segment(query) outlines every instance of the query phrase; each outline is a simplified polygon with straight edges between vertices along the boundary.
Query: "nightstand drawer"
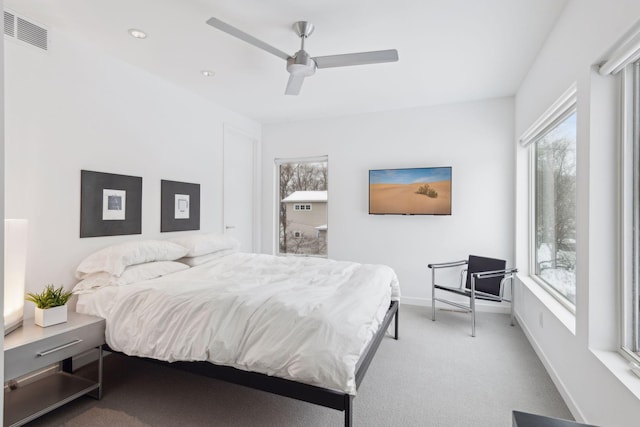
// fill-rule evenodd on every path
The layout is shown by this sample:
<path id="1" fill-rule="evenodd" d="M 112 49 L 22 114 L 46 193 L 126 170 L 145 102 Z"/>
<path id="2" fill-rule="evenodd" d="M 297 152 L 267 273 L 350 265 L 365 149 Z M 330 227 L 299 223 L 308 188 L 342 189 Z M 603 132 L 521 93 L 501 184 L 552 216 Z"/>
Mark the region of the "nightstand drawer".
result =
<path id="1" fill-rule="evenodd" d="M 90 324 L 53 334 L 44 338 L 5 350 L 5 381 L 13 379 L 28 373 L 45 367 L 104 344 L 104 336 L 105 324 L 102 320 Z"/>

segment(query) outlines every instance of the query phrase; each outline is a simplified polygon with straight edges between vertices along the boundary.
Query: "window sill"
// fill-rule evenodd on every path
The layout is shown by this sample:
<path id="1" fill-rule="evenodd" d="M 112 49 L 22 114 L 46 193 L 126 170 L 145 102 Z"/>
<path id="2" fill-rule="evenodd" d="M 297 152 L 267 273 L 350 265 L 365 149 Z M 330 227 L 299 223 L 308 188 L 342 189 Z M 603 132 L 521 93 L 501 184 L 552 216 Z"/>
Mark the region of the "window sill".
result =
<path id="1" fill-rule="evenodd" d="M 631 370 L 631 363 L 616 351 L 596 350 L 591 349 L 591 352 L 613 375 L 616 379 L 626 387 L 636 398 L 640 400 L 640 379 Z"/>
<path id="2" fill-rule="evenodd" d="M 548 310 L 566 327 L 568 331 L 575 335 L 576 323 L 575 314 L 569 310 L 552 296 L 541 286 L 534 280 L 528 276 L 521 275 L 517 275 L 517 278 Z M 516 311 L 518 306 L 518 301 L 515 302 Z"/>

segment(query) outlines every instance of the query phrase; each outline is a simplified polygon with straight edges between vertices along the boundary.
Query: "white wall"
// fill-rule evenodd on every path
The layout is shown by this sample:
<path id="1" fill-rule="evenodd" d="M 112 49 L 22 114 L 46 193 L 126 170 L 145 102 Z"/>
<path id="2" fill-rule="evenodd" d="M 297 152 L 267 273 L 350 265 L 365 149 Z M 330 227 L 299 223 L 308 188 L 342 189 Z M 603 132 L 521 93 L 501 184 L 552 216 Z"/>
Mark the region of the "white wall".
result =
<path id="1" fill-rule="evenodd" d="M 274 158 L 328 155 L 329 169 L 329 214 L 328 249 L 330 258 L 368 263 L 384 263 L 394 268 L 399 276 L 404 302 L 423 304 L 430 300 L 430 275 L 426 263 L 465 259 L 471 253 L 513 260 L 513 155 L 513 98 L 504 98 L 479 102 L 387 112 L 313 121 L 264 125 L 262 163 L 263 252 L 273 253 L 274 246 L 275 214 Z M 427 166 L 452 166 L 452 216 L 377 216 L 368 214 L 368 169 L 419 167 Z"/>
<path id="2" fill-rule="evenodd" d="M 572 83 L 577 82 L 578 99 L 577 114 L 578 131 L 577 172 L 577 298 L 575 319 L 547 298 L 536 285 L 525 277 L 528 273 L 528 160 L 527 149 L 517 148 L 516 153 L 517 170 L 516 223 L 516 261 L 521 270 L 522 279 L 516 293 L 516 312 L 522 326 L 577 419 L 602 426 L 623 426 L 636 425 L 640 416 L 640 379 L 633 377 L 622 357 L 617 354 L 620 320 L 619 307 L 620 277 L 618 273 L 619 247 L 618 151 L 619 147 L 617 83 L 615 78 L 598 76 L 593 65 L 600 63 L 608 51 L 640 18 L 640 2 L 621 0 L 572 0 L 568 4 L 516 95 L 515 131 L 518 138 Z"/>
<path id="3" fill-rule="evenodd" d="M 259 138 L 260 127 L 257 123 L 237 115 L 141 70 L 106 55 L 64 33 L 52 31 L 49 53 L 10 41 L 6 42 L 6 181 L 5 185 L 6 217 L 29 219 L 29 242 L 27 268 L 27 291 L 40 291 L 46 284 L 63 285 L 70 289 L 74 284 L 73 271 L 82 258 L 93 251 L 111 244 L 132 239 L 169 237 L 172 233 L 160 233 L 160 179 L 167 179 L 201 184 L 201 231 L 222 231 L 222 194 L 223 124 L 227 123 Z M 80 169 L 143 177 L 142 235 L 79 239 L 80 196 Z"/>

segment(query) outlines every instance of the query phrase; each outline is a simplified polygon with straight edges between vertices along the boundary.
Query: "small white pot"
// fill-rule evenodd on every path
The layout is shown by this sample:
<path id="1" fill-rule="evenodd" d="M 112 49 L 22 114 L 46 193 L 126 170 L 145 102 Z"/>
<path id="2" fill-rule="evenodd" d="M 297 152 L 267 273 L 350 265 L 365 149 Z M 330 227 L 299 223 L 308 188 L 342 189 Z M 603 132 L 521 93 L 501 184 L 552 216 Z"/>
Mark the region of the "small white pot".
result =
<path id="1" fill-rule="evenodd" d="M 63 305 L 46 309 L 35 308 L 35 324 L 42 327 L 46 327 L 61 323 L 67 322 L 67 305 Z"/>

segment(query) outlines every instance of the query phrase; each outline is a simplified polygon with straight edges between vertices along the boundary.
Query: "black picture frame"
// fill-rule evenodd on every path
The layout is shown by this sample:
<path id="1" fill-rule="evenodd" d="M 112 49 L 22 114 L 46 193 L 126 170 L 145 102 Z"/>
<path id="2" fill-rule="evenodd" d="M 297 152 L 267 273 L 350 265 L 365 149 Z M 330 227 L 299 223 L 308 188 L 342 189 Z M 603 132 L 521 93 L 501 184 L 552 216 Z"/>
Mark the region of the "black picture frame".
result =
<path id="1" fill-rule="evenodd" d="M 141 234 L 142 192 L 142 177 L 122 175 L 85 170 L 81 170 L 81 195 L 80 238 L 120 235 Z"/>
<path id="2" fill-rule="evenodd" d="M 161 180 L 161 232 L 166 232 L 196 230 L 200 230 L 200 184 Z M 180 195 L 183 196 L 181 201 Z"/>

